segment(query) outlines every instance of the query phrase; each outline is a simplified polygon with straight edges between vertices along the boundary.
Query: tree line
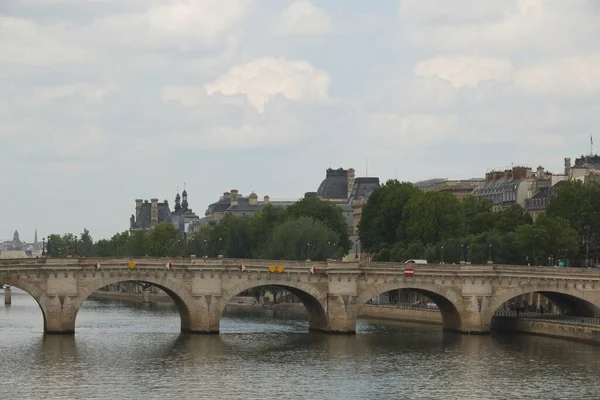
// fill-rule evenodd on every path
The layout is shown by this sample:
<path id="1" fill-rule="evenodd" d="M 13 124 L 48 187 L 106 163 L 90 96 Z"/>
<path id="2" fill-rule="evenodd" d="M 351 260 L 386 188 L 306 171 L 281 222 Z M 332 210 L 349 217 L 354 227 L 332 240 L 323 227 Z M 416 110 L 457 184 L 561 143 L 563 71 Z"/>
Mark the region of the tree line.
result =
<path id="1" fill-rule="evenodd" d="M 48 246 L 48 254 L 52 257 L 81 256 L 86 257 L 177 257 L 195 255 L 199 257 L 215 257 L 220 255 L 231 258 L 252 258 L 298 260 L 325 260 L 329 258 L 338 258 L 348 253 L 351 246 L 347 225 L 341 209 L 334 204 L 314 197 L 306 197 L 285 208 L 269 205 L 253 215 L 237 217 L 226 215 L 214 226 L 204 226 L 197 232 L 187 235 L 183 233 L 170 223 L 157 224 L 149 231 L 125 231 L 114 235 L 109 239 L 94 241 L 87 228 L 78 236 L 70 233 L 49 235 Z"/>
<path id="2" fill-rule="evenodd" d="M 561 261 L 575 265 L 588 265 L 598 258 L 600 246 L 600 184 L 575 181 L 565 182 L 551 199 L 546 211 L 535 220 L 520 206 L 516 204 L 499 212 L 493 212 L 491 201 L 471 196 L 460 200 L 447 192 L 423 192 L 410 183 L 390 180 L 372 193 L 363 209 L 359 227 L 359 248 L 375 261 L 402 262 L 409 259 L 425 259 L 429 262 L 458 263 L 462 261 L 480 264 L 488 262 L 511 264 L 554 265 Z M 314 197 L 307 197 L 285 208 L 270 205 L 251 216 L 235 217 L 227 214 L 214 226 L 205 226 L 187 237 L 170 223 L 157 224 L 151 231 L 119 232 L 109 239 L 93 240 L 88 229 L 80 235 L 49 235 L 48 250 L 52 257 L 74 256 L 99 257 L 162 257 L 195 256 L 297 260 L 322 260 L 344 257 L 351 247 L 347 224 L 340 208 L 334 204 Z"/>
<path id="3" fill-rule="evenodd" d="M 404 261 L 410 259 L 426 259 L 431 262 L 458 263 L 462 261 L 480 264 L 490 261 L 509 264 L 555 265 L 560 261 L 575 265 L 589 265 L 598 254 L 600 243 L 600 184 L 575 181 L 565 182 L 551 199 L 545 213 L 537 217 L 535 221 L 521 206 L 516 204 L 499 212 L 492 212 L 492 201 L 471 196 L 460 200 L 448 192 L 422 192 L 410 183 L 390 180 L 372 193 L 362 212 L 359 228 L 359 234 L 362 251 L 371 254 L 375 261 Z"/>

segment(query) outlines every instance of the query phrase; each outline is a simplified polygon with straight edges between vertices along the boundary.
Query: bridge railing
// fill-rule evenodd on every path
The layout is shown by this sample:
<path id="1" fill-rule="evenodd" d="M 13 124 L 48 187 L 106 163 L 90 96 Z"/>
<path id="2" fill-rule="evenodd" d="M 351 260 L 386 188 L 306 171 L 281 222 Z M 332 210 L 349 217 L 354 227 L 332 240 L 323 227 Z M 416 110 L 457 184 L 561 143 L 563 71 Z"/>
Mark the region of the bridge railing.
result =
<path id="1" fill-rule="evenodd" d="M 587 325 L 600 326 L 600 318 L 571 316 L 562 314 L 552 313 L 528 312 L 521 312 L 517 313 L 516 311 L 501 310 L 494 313 L 495 316 L 529 320 L 534 320 L 575 324 L 582 324 Z"/>

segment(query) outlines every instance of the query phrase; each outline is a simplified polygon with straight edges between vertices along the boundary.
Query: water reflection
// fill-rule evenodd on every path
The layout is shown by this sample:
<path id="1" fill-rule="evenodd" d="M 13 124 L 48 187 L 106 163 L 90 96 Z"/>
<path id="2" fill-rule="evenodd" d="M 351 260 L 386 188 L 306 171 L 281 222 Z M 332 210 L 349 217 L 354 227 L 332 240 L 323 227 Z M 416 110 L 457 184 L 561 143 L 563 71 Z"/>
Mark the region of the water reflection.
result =
<path id="1" fill-rule="evenodd" d="M 468 336 L 445 332 L 439 326 L 404 323 L 361 321 L 355 336 L 308 333 L 306 318 L 277 319 L 270 313 L 229 312 L 223 317 L 221 335 L 194 335 L 179 332 L 179 316 L 175 308 L 88 301 L 84 304 L 77 321 L 77 335 L 55 336 L 41 334 L 41 313 L 33 299 L 13 294 L 13 307 L 0 309 L 0 374 L 3 378 L 3 394 L 8 398 L 96 399 L 115 398 L 142 398 L 273 399 L 277 398 L 332 399 L 408 398 L 413 399 L 499 399 L 516 398 L 598 399 L 600 395 L 597 371 L 600 366 L 600 347 L 550 338 L 512 334 L 485 336 Z"/>

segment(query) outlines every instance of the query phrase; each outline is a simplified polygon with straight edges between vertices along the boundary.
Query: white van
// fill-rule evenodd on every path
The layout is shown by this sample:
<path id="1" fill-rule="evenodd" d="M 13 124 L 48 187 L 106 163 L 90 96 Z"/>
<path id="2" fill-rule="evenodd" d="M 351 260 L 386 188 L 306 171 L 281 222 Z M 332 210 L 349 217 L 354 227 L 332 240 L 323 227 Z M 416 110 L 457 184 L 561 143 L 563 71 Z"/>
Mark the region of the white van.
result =
<path id="1" fill-rule="evenodd" d="M 412 259 L 405 261 L 405 264 L 427 264 L 427 260 L 417 259 Z"/>

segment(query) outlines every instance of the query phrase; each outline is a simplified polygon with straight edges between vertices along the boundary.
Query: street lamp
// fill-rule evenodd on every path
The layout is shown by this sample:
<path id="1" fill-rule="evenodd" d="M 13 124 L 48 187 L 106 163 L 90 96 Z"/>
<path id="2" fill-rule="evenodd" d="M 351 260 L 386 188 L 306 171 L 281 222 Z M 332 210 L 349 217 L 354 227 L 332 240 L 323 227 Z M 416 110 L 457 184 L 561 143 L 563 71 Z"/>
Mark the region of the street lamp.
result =
<path id="1" fill-rule="evenodd" d="M 444 247 L 442 244 L 441 249 L 441 259 L 440 263 L 443 264 L 444 264 L 443 253 Z"/>
<path id="2" fill-rule="evenodd" d="M 49 236 L 47 242 L 47 247 L 46 256 L 49 257 L 51 256 L 50 251 L 50 244 L 51 240 Z"/>
<path id="3" fill-rule="evenodd" d="M 42 252 L 42 256 L 45 256 L 46 254 L 46 249 L 45 236 L 42 240 L 43 246 Z"/>
<path id="4" fill-rule="evenodd" d="M 310 243 L 307 243 L 306 260 L 306 261 L 310 261 Z"/>
<path id="5" fill-rule="evenodd" d="M 355 246 L 355 259 L 358 260 L 359 258 L 358 249 L 360 242 L 360 240 L 358 239 L 356 239 L 355 244 L 356 248 Z"/>
<path id="6" fill-rule="evenodd" d="M 488 263 L 490 264 L 494 263 L 492 261 L 492 244 L 489 244 L 489 254 Z"/>
<path id="7" fill-rule="evenodd" d="M 461 262 L 465 262 L 464 244 L 461 244 L 461 253 L 462 257 Z"/>
<path id="8" fill-rule="evenodd" d="M 468 263 L 469 249 L 469 245 L 467 245 L 466 248 L 466 255 L 465 262 Z"/>

